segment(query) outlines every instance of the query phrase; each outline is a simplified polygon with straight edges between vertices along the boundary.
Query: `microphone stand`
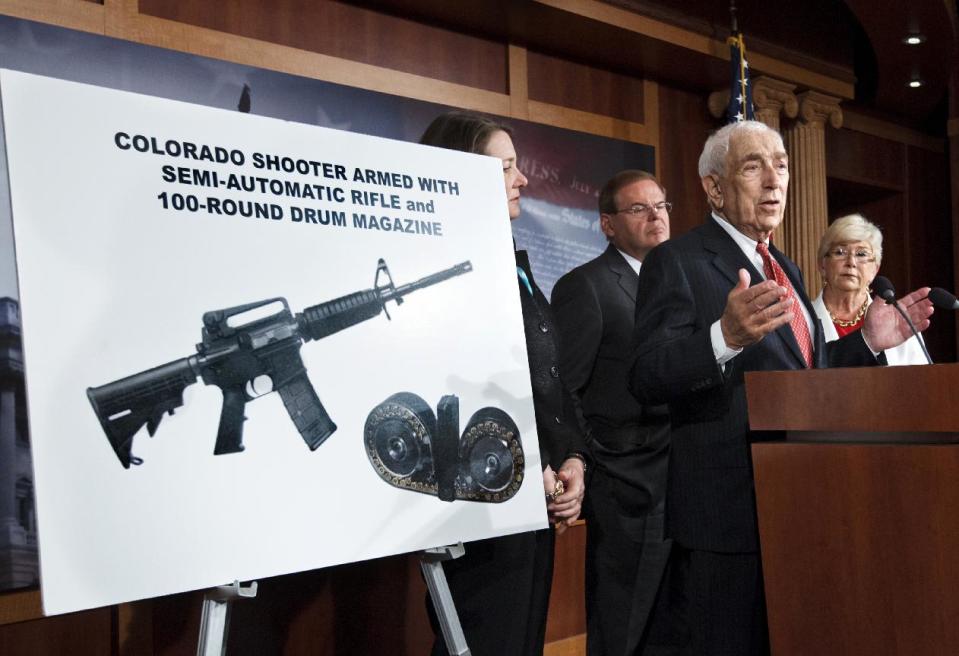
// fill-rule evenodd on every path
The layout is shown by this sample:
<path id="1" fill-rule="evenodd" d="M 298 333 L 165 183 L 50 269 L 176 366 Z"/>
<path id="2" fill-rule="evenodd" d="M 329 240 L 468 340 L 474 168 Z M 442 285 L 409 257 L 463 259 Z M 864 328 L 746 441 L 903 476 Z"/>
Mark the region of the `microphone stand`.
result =
<path id="1" fill-rule="evenodd" d="M 928 364 L 933 364 L 931 357 L 925 345 L 913 323 L 907 314 L 895 298 L 895 291 L 890 281 L 886 278 L 878 275 L 874 281 L 874 287 L 877 291 L 879 296 L 889 305 L 891 305 L 896 309 L 906 322 L 920 346 Z"/>

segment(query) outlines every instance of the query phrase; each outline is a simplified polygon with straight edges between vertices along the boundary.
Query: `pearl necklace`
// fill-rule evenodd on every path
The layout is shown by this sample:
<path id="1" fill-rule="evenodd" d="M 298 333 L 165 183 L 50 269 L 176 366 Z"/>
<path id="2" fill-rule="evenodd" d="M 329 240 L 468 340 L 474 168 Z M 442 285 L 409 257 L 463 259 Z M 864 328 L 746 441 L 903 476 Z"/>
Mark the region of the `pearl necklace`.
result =
<path id="1" fill-rule="evenodd" d="M 851 320 L 839 320 L 827 306 L 827 311 L 833 323 L 838 326 L 848 328 L 856 325 L 862 320 L 867 310 L 869 303 L 868 294 L 866 299 L 858 311 L 855 317 Z"/>

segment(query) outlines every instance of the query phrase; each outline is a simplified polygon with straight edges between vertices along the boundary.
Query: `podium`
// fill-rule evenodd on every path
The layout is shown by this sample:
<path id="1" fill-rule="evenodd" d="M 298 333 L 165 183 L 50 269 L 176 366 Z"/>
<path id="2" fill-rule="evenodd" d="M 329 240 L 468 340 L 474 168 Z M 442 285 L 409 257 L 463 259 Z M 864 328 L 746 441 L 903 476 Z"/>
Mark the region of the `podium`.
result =
<path id="1" fill-rule="evenodd" d="M 881 367 L 750 373 L 745 377 L 751 430 L 785 430 L 786 441 L 753 443 L 752 452 L 763 567 L 772 652 L 775 656 L 959 654 L 959 363 L 932 366 Z"/>

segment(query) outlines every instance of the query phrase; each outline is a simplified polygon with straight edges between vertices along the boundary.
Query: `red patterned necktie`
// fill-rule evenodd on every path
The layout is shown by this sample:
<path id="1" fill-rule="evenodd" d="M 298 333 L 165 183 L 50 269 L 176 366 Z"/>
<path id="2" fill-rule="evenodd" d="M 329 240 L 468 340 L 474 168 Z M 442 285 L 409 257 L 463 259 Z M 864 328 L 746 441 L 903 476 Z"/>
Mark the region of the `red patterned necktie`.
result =
<path id="1" fill-rule="evenodd" d="M 793 300 L 793 312 L 794 316 L 790 324 L 807 366 L 811 368 L 813 349 L 808 325 L 801 309 L 800 300 L 784 271 L 777 261 L 772 257 L 766 244 L 760 241 L 757 246 L 757 251 L 763 259 L 764 272 L 767 279 L 774 280 L 787 290 L 787 296 Z"/>

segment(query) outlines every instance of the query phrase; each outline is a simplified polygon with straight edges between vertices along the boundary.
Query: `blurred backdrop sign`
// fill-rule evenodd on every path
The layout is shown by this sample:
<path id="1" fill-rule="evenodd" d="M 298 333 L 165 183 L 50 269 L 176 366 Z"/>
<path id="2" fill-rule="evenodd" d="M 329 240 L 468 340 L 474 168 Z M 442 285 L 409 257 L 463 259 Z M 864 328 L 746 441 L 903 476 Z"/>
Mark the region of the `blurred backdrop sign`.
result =
<path id="1" fill-rule="evenodd" d="M 40 538 L 41 582 L 45 612 L 56 613 L 370 558 L 545 526 L 545 511 L 517 280 L 500 161 L 488 158 L 4 70 L 0 74 L 22 317 Z M 498 427 L 482 441 L 478 472 L 460 447 L 459 407 L 465 416 L 490 407 Z M 441 500 L 433 470 L 438 440 L 453 445 L 448 498 Z M 392 414 L 374 415 L 373 410 L 392 397 Z M 442 398 L 444 421 L 430 419 Z"/>

